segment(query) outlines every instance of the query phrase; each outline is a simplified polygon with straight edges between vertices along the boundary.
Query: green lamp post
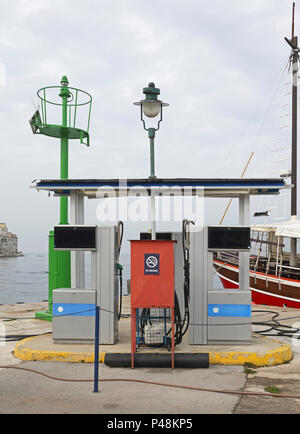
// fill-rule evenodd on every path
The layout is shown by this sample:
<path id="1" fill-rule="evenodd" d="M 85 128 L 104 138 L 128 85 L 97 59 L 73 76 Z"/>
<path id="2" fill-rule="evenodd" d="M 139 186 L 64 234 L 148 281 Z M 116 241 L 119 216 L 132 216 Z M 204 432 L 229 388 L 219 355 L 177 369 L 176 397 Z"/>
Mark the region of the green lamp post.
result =
<path id="1" fill-rule="evenodd" d="M 89 146 L 89 132 L 92 98 L 88 93 L 82 90 L 70 87 L 67 77 L 63 76 L 61 80 L 60 86 L 49 86 L 41 89 L 37 92 L 40 102 L 41 111 L 37 110 L 30 121 L 33 134 L 42 134 L 51 137 L 60 138 L 60 179 L 68 179 L 69 174 L 68 171 L 69 139 L 80 139 L 80 142 Z M 54 250 L 54 232 L 52 229 L 49 234 L 48 280 L 48 311 L 36 312 L 36 318 L 52 321 L 52 293 L 55 288 L 71 288 L 71 256 L 69 251 L 58 251 Z M 60 225 L 68 225 L 68 196 L 60 195 Z M 56 106 L 61 107 L 61 123 L 57 124 L 49 123 L 49 105 L 55 108 Z M 78 114 L 79 108 L 86 107 L 87 127 L 82 128 L 77 125 L 82 119 L 78 122 Z"/>
<path id="2" fill-rule="evenodd" d="M 156 88 L 154 83 L 150 82 L 147 87 L 142 90 L 145 96 L 145 99 L 133 104 L 140 106 L 141 120 L 143 124 L 144 129 L 148 132 L 148 136 L 150 140 L 150 174 L 149 179 L 156 179 L 155 170 L 154 142 L 156 133 L 159 129 L 162 118 L 163 107 L 169 106 L 169 104 L 163 102 L 157 99 L 160 94 L 160 89 Z M 151 188 L 151 236 L 152 240 L 156 240 L 156 223 L 155 200 L 155 191 Z M 160 114 L 159 120 L 156 127 L 146 127 L 144 116 L 148 118 L 155 118 Z"/>
<path id="3" fill-rule="evenodd" d="M 154 142 L 156 131 L 158 131 L 162 120 L 162 108 L 170 105 L 157 99 L 158 95 L 160 95 L 160 89 L 156 88 L 154 83 L 150 82 L 147 87 L 142 90 L 145 95 L 145 99 L 133 104 L 140 106 L 141 110 L 141 121 L 142 119 L 144 129 L 148 132 L 148 136 L 150 140 L 150 178 L 155 178 L 155 167 L 154 146 Z M 143 114 L 144 115 L 149 118 L 154 118 L 160 115 L 160 118 L 157 125 L 157 128 L 152 127 L 146 128 L 146 125 Z"/>

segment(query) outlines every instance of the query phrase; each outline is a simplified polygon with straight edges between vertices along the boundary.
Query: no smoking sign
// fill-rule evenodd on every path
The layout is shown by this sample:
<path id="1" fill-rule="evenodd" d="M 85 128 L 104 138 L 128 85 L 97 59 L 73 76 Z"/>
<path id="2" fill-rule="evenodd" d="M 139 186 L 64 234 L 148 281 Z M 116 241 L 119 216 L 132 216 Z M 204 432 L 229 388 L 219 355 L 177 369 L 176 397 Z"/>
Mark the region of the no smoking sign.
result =
<path id="1" fill-rule="evenodd" d="M 145 254 L 144 255 L 144 274 L 147 275 L 159 275 L 160 258 L 160 254 L 147 253 Z"/>

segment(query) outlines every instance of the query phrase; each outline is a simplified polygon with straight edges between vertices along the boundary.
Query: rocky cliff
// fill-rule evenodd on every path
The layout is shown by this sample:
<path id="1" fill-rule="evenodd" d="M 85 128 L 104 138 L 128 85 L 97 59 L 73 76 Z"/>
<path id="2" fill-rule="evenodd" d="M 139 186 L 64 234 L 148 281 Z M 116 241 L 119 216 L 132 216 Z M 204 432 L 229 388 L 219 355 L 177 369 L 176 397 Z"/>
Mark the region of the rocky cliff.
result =
<path id="1" fill-rule="evenodd" d="M 18 252 L 18 239 L 16 235 L 9 232 L 5 223 L 0 223 L 0 257 L 6 257 L 23 256 L 22 252 Z"/>

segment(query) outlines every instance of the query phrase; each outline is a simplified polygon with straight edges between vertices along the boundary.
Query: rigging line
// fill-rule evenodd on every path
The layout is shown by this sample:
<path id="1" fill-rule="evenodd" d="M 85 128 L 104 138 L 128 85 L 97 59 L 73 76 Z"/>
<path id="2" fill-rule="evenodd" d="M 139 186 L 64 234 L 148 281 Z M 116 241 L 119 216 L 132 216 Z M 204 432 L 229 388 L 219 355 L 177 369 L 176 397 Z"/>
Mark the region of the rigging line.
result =
<path id="1" fill-rule="evenodd" d="M 247 163 L 245 167 L 241 176 L 241 178 L 243 178 L 247 169 L 249 166 L 254 154 L 254 152 L 252 152 L 250 158 L 249 158 Z M 224 219 L 232 202 L 233 198 L 231 198 L 224 213 L 222 218 L 219 224 L 222 225 Z"/>
<path id="2" fill-rule="evenodd" d="M 256 143 L 255 143 L 259 136 L 261 132 L 265 119 L 268 115 L 270 109 L 278 92 L 278 90 L 281 84 L 284 77 L 284 75 L 289 65 L 289 61 L 288 61 L 284 69 L 280 74 L 279 80 L 277 86 L 274 79 L 270 92 L 270 94 L 273 87 L 274 89 L 274 85 L 276 86 L 274 94 L 268 107 L 265 115 L 262 122 L 262 126 L 260 127 L 259 132 L 255 140 L 254 139 L 253 152 L 256 145 Z M 240 141 L 249 125 L 253 120 L 255 116 L 256 112 L 255 110 L 252 114 L 249 121 L 245 121 L 241 129 L 238 139 L 234 142 L 237 143 Z M 233 143 L 228 151 L 228 158 L 232 153 L 232 151 L 235 145 Z"/>
<path id="3" fill-rule="evenodd" d="M 256 147 L 257 141 L 260 136 L 271 108 L 273 104 L 276 97 L 277 97 L 279 88 L 282 83 L 283 79 L 288 67 L 289 63 L 289 61 L 288 61 L 285 67 L 280 76 L 280 78 L 276 87 L 274 93 L 268 106 L 267 107 L 265 114 L 262 119 L 262 121 L 256 137 L 254 140 L 253 145 L 253 147 L 252 151 L 254 151 L 255 147 Z"/>
<path id="4" fill-rule="evenodd" d="M 270 174 L 273 163 L 271 160 L 272 159 L 268 159 L 265 166 L 266 168 L 267 173 L 269 173 Z M 269 196 L 266 201 L 266 205 L 268 209 L 269 209 L 274 200 L 274 198 L 270 196 Z M 279 131 L 280 135 L 279 139 L 275 139 L 280 141 L 284 139 L 286 140 L 286 138 L 282 136 L 282 127 L 281 129 L 279 124 L 276 128 Z M 289 65 L 290 61 L 288 60 L 287 64 L 283 73 L 284 74 L 287 72 L 290 76 Z M 268 218 L 267 216 L 263 218 L 262 224 L 266 224 L 268 222 Z M 263 199 L 263 197 L 261 197 L 260 200 L 261 202 Z M 289 104 L 284 105 L 287 106 L 289 106 Z"/>
<path id="5" fill-rule="evenodd" d="M 271 108 L 276 97 L 278 93 L 279 88 L 281 84 L 289 64 L 289 60 L 288 62 L 280 76 L 280 78 L 270 103 L 267 108 L 266 112 L 264 116 L 258 132 L 256 137 L 254 140 L 252 147 L 252 151 L 250 157 L 242 174 L 241 179 L 244 175 L 249 166 L 250 163 L 253 157 L 255 148 L 257 144 L 258 139 L 260 136 Z M 219 225 L 222 225 L 224 219 L 231 205 L 233 198 L 231 198 L 220 221 Z M 254 113 L 252 117 L 253 119 L 254 115 Z"/>

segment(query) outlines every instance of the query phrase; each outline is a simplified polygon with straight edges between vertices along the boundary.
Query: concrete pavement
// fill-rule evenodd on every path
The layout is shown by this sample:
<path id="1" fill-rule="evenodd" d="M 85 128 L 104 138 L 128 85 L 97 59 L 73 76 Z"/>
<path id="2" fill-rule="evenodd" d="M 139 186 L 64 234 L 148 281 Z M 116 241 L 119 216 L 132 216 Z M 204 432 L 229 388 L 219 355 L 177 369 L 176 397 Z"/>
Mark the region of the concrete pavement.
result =
<path id="1" fill-rule="evenodd" d="M 78 344 L 54 344 L 52 339 L 51 330 L 51 323 L 39 320 L 31 319 L 30 313 L 34 319 L 34 310 L 39 306 L 26 304 L 7 307 L 0 306 L 0 314 L 7 317 L 12 316 L 16 316 L 21 319 L 17 321 L 9 321 L 5 323 L 6 331 L 7 334 L 13 334 L 18 329 L 18 333 L 29 334 L 41 334 L 38 336 L 27 338 L 16 344 L 14 352 L 15 357 L 19 358 L 26 361 L 57 361 L 80 362 L 93 362 L 94 358 L 94 347 L 92 344 L 88 345 Z M 271 366 L 288 362 L 292 359 L 292 352 L 289 345 L 281 342 L 277 339 L 255 335 L 253 335 L 251 344 L 246 346 L 212 345 L 205 346 L 189 345 L 189 337 L 187 332 L 181 344 L 176 347 L 176 353 L 197 353 L 202 352 L 209 353 L 210 364 L 239 365 L 251 364 L 258 366 Z M 99 360 L 103 363 L 106 353 L 130 353 L 131 349 L 130 338 L 131 326 L 129 317 L 120 320 L 119 329 L 119 341 L 114 345 L 101 345 L 99 349 Z M 123 297 L 123 314 L 126 315 L 130 313 L 130 297 Z M 153 352 L 153 349 L 143 349 L 142 352 Z"/>
<path id="2" fill-rule="evenodd" d="M 265 413 L 300 413 L 300 400 L 290 399 L 255 396 L 230 395 L 213 392 L 169 388 L 163 386 L 117 381 L 107 381 L 99 383 L 100 394 L 93 393 L 93 363 L 71 363 L 64 361 L 24 361 L 11 354 L 25 343 L 21 341 L 1 342 L 0 353 L 0 366 L 6 365 L 29 368 L 60 379 L 54 380 L 29 371 L 6 369 L 0 369 L 0 413 L 87 413 L 110 414 L 188 414 L 193 415 L 200 414 Z M 292 350 L 293 358 L 277 365 L 255 368 L 247 372 L 242 365 L 211 364 L 209 369 L 188 370 L 184 369 L 140 369 L 110 368 L 100 363 L 100 380 L 132 379 L 181 385 L 188 385 L 215 390 L 224 390 L 264 392 L 267 385 L 275 385 L 280 392 L 300 395 L 300 351 L 290 338 L 257 338 L 256 353 L 265 354 L 272 344 L 271 352 L 277 348 L 288 347 Z M 7 336 L 22 334 L 27 335 L 51 332 L 51 323 L 34 319 L 34 312 L 46 307 L 46 303 L 0 306 L 0 316 L 8 318 L 4 322 Z M 300 311 L 255 306 L 256 310 L 274 309 L 280 313 L 279 320 L 290 326 L 300 319 Z M 40 340 L 50 346 L 50 340 L 46 341 L 46 336 L 30 339 L 38 346 Z M 263 313 L 254 315 L 269 321 L 271 314 Z M 90 380 L 81 382 L 69 382 L 61 379 Z M 7 320 L 15 317 L 24 319 Z M 227 353 L 234 349 L 226 348 Z"/>

